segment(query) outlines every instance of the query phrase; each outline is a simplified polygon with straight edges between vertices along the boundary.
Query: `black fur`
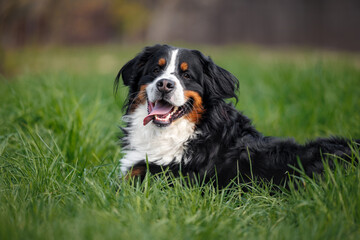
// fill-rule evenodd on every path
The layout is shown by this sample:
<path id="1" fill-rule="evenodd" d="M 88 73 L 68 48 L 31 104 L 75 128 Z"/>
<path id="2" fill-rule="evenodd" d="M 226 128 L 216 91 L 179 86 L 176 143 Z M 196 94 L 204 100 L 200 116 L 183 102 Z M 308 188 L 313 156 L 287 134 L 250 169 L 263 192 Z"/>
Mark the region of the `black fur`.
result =
<path id="1" fill-rule="evenodd" d="M 239 85 L 238 80 L 229 72 L 214 64 L 210 58 L 195 50 L 189 50 L 189 59 L 193 58 L 193 64 L 197 64 L 198 72 L 193 72 L 194 79 L 193 83 L 184 83 L 185 88 L 191 88 L 201 95 L 205 111 L 200 122 L 196 126 L 196 130 L 200 133 L 196 138 L 188 140 L 186 144 L 187 150 L 182 158 L 192 158 L 188 164 L 171 164 L 167 166 L 159 166 L 151 163 L 148 167 L 153 174 L 167 168 L 176 175 L 181 171 L 182 175 L 195 176 L 208 180 L 216 178 L 217 184 L 221 187 L 225 186 L 240 175 L 242 181 L 247 181 L 252 177 L 270 180 L 277 184 L 281 183 L 290 175 L 298 173 L 293 168 L 303 168 L 306 174 L 310 176 L 323 172 L 323 159 L 329 159 L 330 166 L 335 156 L 345 159 L 349 159 L 352 153 L 350 147 L 351 141 L 343 138 L 335 137 L 326 139 L 320 138 L 302 145 L 291 139 L 282 139 L 264 136 L 255 129 L 248 118 L 236 110 L 233 104 L 224 102 L 228 98 L 237 98 L 235 93 Z M 139 82 L 151 81 L 155 78 L 147 74 L 146 65 L 157 54 L 173 47 L 165 45 L 157 45 L 147 48 L 122 68 L 117 76 L 115 84 L 116 89 L 121 75 L 125 85 L 129 87 L 128 108 L 139 89 Z M 146 168 L 145 160 L 135 164 L 134 168 Z M 360 140 L 355 140 L 354 144 L 359 144 Z"/>

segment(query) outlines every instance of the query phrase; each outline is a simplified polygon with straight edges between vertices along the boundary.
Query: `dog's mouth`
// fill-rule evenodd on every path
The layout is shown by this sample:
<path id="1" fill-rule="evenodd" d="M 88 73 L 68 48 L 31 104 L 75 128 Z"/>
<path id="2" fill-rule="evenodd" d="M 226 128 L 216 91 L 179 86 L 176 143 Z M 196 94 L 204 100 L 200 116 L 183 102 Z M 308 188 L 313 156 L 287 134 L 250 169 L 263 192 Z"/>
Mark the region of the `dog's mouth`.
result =
<path id="1" fill-rule="evenodd" d="M 186 114 L 191 111 L 192 101 L 191 97 L 185 104 L 179 107 L 175 106 L 174 106 L 168 102 L 163 100 L 159 100 L 154 102 L 147 101 L 148 105 L 148 114 L 144 119 L 142 124 L 146 125 L 151 121 L 158 126 L 161 127 L 169 126 L 173 121 L 179 118 L 180 118 Z"/>

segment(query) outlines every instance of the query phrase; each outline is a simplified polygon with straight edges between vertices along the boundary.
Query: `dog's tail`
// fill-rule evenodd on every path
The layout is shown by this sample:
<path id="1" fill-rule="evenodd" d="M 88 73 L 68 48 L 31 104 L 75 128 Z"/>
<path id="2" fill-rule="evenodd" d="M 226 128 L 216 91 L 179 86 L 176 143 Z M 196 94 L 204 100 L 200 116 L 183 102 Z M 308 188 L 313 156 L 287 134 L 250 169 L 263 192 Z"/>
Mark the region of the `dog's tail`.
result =
<path id="1" fill-rule="evenodd" d="M 324 162 L 328 163 L 330 167 L 334 167 L 334 160 L 341 162 L 359 162 L 360 160 L 359 154 L 360 144 L 360 140 L 353 140 L 337 137 L 332 137 L 330 138 L 319 138 L 301 145 L 292 140 L 283 140 L 275 138 L 265 138 L 263 143 L 255 149 L 252 149 L 252 153 L 250 155 L 254 174 L 267 179 L 272 180 L 276 183 L 281 183 L 289 175 L 297 175 L 298 173 L 295 169 L 302 169 L 306 175 L 310 176 L 324 172 Z"/>

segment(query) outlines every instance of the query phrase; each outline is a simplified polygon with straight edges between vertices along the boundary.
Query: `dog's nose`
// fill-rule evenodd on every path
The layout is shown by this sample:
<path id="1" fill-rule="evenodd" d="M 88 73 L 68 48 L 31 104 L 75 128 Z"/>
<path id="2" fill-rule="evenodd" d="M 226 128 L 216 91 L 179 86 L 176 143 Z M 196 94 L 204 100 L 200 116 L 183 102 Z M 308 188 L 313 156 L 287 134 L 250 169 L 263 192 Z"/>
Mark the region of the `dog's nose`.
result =
<path id="1" fill-rule="evenodd" d="M 160 92 L 167 93 L 171 92 L 175 87 L 175 82 L 171 80 L 166 79 L 163 79 L 159 80 L 156 84 L 157 88 Z"/>

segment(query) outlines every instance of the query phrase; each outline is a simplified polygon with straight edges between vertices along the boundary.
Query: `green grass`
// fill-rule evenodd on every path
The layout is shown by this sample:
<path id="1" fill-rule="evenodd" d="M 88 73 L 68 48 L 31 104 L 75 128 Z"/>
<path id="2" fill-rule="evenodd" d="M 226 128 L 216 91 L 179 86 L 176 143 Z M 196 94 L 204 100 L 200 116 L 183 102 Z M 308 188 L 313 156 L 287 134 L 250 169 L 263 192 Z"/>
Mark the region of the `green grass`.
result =
<path id="1" fill-rule="evenodd" d="M 249 191 L 243 192 L 243 185 L 223 192 L 207 185 L 187 187 L 182 183 L 183 179 L 149 178 L 142 184 L 119 181 L 117 177 L 121 150 L 117 143 L 118 127 L 121 123 L 121 107 L 127 91 L 121 86 L 117 99 L 112 96 L 113 79 L 120 67 L 139 51 L 140 47 L 118 47 L 109 45 L 96 47 L 28 49 L 6 51 L 6 64 L 13 76 L 0 79 L 0 239 L 240 239 L 358 239 L 360 235 L 360 172 L 358 164 L 350 164 L 345 168 L 337 166 L 334 172 L 327 169 L 322 178 L 316 180 L 304 177 L 297 180 L 306 185 L 297 190 L 271 191 L 271 183 L 248 186 Z M 239 46 L 217 47 L 202 46 L 201 50 L 212 57 L 215 62 L 232 72 L 240 81 L 240 88 L 238 108 L 253 120 L 258 129 L 267 135 L 291 136 L 300 142 L 319 136 L 337 135 L 360 139 L 360 56 L 355 54 L 333 53 L 315 53 L 308 50 L 299 51 L 289 50 L 273 51 Z M 359 154 L 352 157 L 359 160 Z"/>

